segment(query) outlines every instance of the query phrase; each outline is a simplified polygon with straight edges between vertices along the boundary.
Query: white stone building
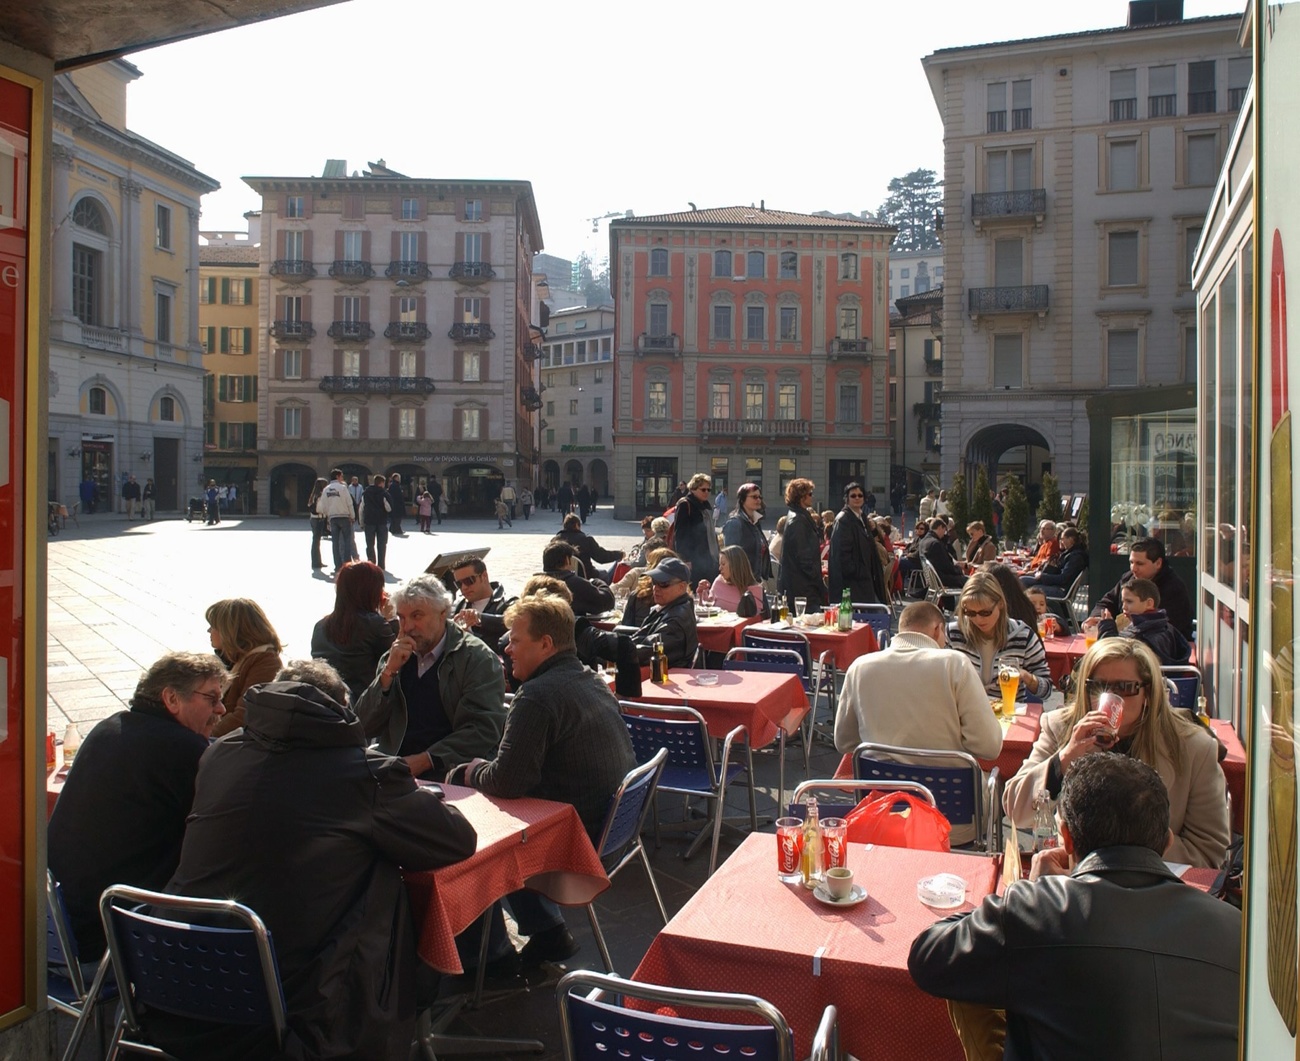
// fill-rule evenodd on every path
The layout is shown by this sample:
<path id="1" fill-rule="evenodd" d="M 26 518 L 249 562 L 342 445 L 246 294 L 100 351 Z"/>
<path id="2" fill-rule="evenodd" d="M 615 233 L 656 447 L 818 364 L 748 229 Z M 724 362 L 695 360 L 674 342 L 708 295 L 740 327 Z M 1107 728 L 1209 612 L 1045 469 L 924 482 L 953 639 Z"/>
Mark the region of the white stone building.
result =
<path id="1" fill-rule="evenodd" d="M 564 308 L 551 314 L 540 363 L 544 406 L 541 420 L 540 471 L 539 481 L 553 491 L 563 482 L 585 482 L 602 499 L 612 494 L 613 445 L 612 441 L 614 306 Z"/>

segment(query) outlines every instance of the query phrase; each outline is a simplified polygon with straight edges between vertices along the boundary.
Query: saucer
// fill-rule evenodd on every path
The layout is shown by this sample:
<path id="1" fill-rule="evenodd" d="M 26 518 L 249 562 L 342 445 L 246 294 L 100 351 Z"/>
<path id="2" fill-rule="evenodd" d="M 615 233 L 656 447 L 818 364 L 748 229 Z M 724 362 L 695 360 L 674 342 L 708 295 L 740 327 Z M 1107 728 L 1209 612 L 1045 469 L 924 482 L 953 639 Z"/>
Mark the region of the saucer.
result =
<path id="1" fill-rule="evenodd" d="M 814 897 L 824 904 L 837 907 L 848 907 L 857 905 L 868 898 L 868 894 L 865 888 L 858 884 L 853 885 L 849 896 L 841 900 L 834 899 L 828 891 L 824 883 L 818 885 L 813 892 Z"/>

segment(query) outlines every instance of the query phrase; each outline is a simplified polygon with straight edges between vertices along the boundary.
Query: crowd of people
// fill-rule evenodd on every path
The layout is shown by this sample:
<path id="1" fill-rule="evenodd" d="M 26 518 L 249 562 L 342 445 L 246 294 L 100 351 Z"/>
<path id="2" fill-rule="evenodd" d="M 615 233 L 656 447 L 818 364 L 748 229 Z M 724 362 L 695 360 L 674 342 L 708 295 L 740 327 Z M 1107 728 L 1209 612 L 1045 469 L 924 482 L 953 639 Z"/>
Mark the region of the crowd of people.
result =
<path id="1" fill-rule="evenodd" d="M 474 853 L 474 827 L 420 782 L 464 784 L 496 797 L 534 796 L 571 804 L 594 843 L 613 794 L 636 760 L 603 669 L 606 662 L 638 669 L 661 649 L 672 667 L 691 667 L 697 655 L 696 597 L 743 616 L 762 614 L 776 594 L 807 597 L 810 612 L 847 590 L 852 600 L 888 603 L 901 591 L 891 520 L 873 515 L 868 490 L 848 483 L 840 512 L 816 512 L 811 480 L 791 480 L 778 533 L 765 534 L 761 487 L 744 483 L 725 519 L 718 519 L 708 475 L 693 476 L 668 514 L 643 520 L 644 541 L 628 552 L 601 548 L 572 513 L 539 556 L 541 571 L 515 592 L 493 579 L 482 556 L 387 589 L 383 564 L 391 501 L 382 475 L 356 495 L 337 469 L 313 491 L 313 512 L 328 524 L 336 568 L 334 607 L 311 630 L 311 660 L 283 661 L 283 642 L 256 601 L 228 598 L 206 609 L 212 653 L 170 652 L 143 674 L 130 704 L 87 735 L 49 823 L 49 858 L 84 955 L 103 947 L 98 895 L 111 882 L 206 897 L 238 896 L 259 912 L 274 935 L 289 1017 L 291 1056 L 402 1057 L 411 1040 L 420 986 L 409 907 L 398 869 L 436 869 Z M 1225 905 L 1175 892 L 1162 860 L 1205 868 L 1222 865 L 1231 839 L 1217 739 L 1190 714 L 1171 708 L 1159 667 L 1166 658 L 1187 657 L 1191 604 L 1154 538 L 1134 542 L 1127 573 L 1095 609 L 1100 639 L 1078 666 L 1073 701 L 1043 715 L 1040 736 L 1022 767 L 1005 782 L 1003 811 L 1015 827 L 1029 828 L 1044 798 L 1060 811 L 1063 848 L 1036 860 L 1030 882 L 922 933 L 911 949 L 915 982 L 941 997 L 1005 1011 L 1000 1030 L 1010 1056 L 1047 1056 L 1081 1024 L 1075 981 L 1156 994 L 1170 1026 L 1103 1033 L 1116 1056 L 1137 1056 L 1123 1044 L 1234 1038 L 1239 921 Z M 955 616 L 926 601 L 906 604 L 888 648 L 856 658 L 846 670 L 834 720 L 835 747 L 849 753 L 862 741 L 996 758 L 1003 732 L 990 706 L 1002 670 L 1015 670 L 1022 697 L 1045 698 L 1054 692 L 1035 618 L 1086 553 L 1079 529 L 1044 523 L 1028 576 L 992 562 L 987 528 L 975 522 L 959 555 L 942 514 L 917 527 L 916 554 L 954 569 Z M 525 946 L 512 944 L 499 903 L 487 923 L 487 975 L 506 982 L 529 968 L 573 956 L 578 946 L 559 907 L 539 892 L 521 889 L 505 898 Z M 178 1057 L 270 1056 L 260 1029 L 232 1030 L 156 1015 L 148 1032 Z M 1214 981 L 1216 998 L 1198 1013 L 1172 998 L 1198 966 Z M 1172 941 L 1152 931 L 1156 909 L 1198 925 Z M 478 926 L 458 938 L 463 966 L 477 965 L 481 938 Z M 975 841 L 974 821 L 951 822 L 954 845 Z M 1084 940 L 1092 948 L 1084 964 L 1072 967 L 1064 952 Z M 366 528 L 367 559 L 352 544 L 355 523 Z M 1137 953 L 1160 956 L 1160 974 L 1133 960 Z M 1118 718 L 1102 708 L 1106 693 L 1122 702 Z M 1211 1047 L 1175 1056 L 1225 1056 Z"/>

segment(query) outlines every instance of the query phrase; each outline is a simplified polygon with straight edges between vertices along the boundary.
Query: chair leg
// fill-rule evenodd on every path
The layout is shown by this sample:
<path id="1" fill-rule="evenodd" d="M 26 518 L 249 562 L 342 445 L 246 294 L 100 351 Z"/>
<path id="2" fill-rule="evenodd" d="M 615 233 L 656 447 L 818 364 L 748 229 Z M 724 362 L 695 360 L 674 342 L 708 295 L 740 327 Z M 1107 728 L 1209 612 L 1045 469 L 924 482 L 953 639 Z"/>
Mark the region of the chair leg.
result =
<path id="1" fill-rule="evenodd" d="M 785 788 L 785 767 L 786 733 L 782 727 L 778 731 L 778 759 L 779 763 L 778 770 L 778 789 L 776 817 L 785 816 L 786 812 L 784 796 Z"/>
<path id="2" fill-rule="evenodd" d="M 589 902 L 586 907 L 591 927 L 599 950 L 607 972 L 612 974 L 615 970 L 594 908 L 594 903 Z M 658 897 L 657 887 L 655 896 Z"/>
<path id="3" fill-rule="evenodd" d="M 755 782 L 752 757 L 752 749 L 747 741 L 745 745 L 746 759 L 746 773 L 749 809 L 751 828 L 751 833 L 757 832 L 757 824 Z"/>
<path id="4" fill-rule="evenodd" d="M 669 918 L 654 873 L 643 845 L 638 843 L 637 849 L 644 866 L 664 924 L 667 925 Z"/>

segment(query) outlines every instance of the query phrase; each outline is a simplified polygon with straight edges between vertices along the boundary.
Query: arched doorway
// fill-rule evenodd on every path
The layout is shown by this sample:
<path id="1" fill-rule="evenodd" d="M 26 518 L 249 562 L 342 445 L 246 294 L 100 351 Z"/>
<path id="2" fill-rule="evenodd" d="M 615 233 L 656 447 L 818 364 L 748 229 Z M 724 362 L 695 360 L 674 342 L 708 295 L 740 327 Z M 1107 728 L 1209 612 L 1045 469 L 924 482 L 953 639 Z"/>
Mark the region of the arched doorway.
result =
<path id="1" fill-rule="evenodd" d="M 608 468 L 604 460 L 595 458 L 591 463 L 589 470 L 589 480 L 592 487 L 598 497 L 605 498 L 612 496 L 610 488 Z"/>
<path id="2" fill-rule="evenodd" d="M 547 489 L 553 492 L 559 487 L 561 480 L 559 464 L 554 460 L 547 460 L 543 466 L 543 482 Z"/>
<path id="3" fill-rule="evenodd" d="M 980 466 L 985 467 L 991 486 L 996 489 L 1006 475 L 1016 475 L 1022 479 L 1029 499 L 1031 513 L 1036 511 L 1041 494 L 1041 480 L 1043 473 L 1051 471 L 1051 446 L 1044 436 L 1032 427 L 1020 424 L 1001 423 L 985 427 L 976 432 L 967 444 L 965 454 L 965 467 L 968 484 L 973 484 L 975 469 Z"/>
<path id="4" fill-rule="evenodd" d="M 505 477 L 500 469 L 492 465 L 468 464 L 449 465 L 443 473 L 444 496 L 447 500 L 450 516 L 491 516 L 493 502 L 504 485 Z"/>
<path id="5" fill-rule="evenodd" d="M 564 469 L 564 481 L 576 486 L 581 484 L 585 481 L 584 470 L 581 461 L 571 459 L 566 462 Z"/>
<path id="6" fill-rule="evenodd" d="M 316 470 L 306 465 L 290 463 L 277 466 L 272 470 L 270 478 L 270 510 L 272 514 L 280 516 L 294 516 L 305 513 L 312 488 L 318 476 Z"/>
<path id="7" fill-rule="evenodd" d="M 408 507 L 408 511 L 402 515 L 409 515 L 411 511 L 410 506 L 414 503 L 415 499 L 427 486 L 429 474 L 427 469 L 422 466 L 413 464 L 399 464 L 391 467 L 386 473 L 390 477 L 395 473 L 400 474 L 402 491 Z"/>
<path id="8" fill-rule="evenodd" d="M 367 466 L 355 463 L 342 463 L 336 466 L 344 472 L 344 481 L 350 483 L 353 477 L 357 477 L 361 484 L 368 485 L 372 474 Z"/>

